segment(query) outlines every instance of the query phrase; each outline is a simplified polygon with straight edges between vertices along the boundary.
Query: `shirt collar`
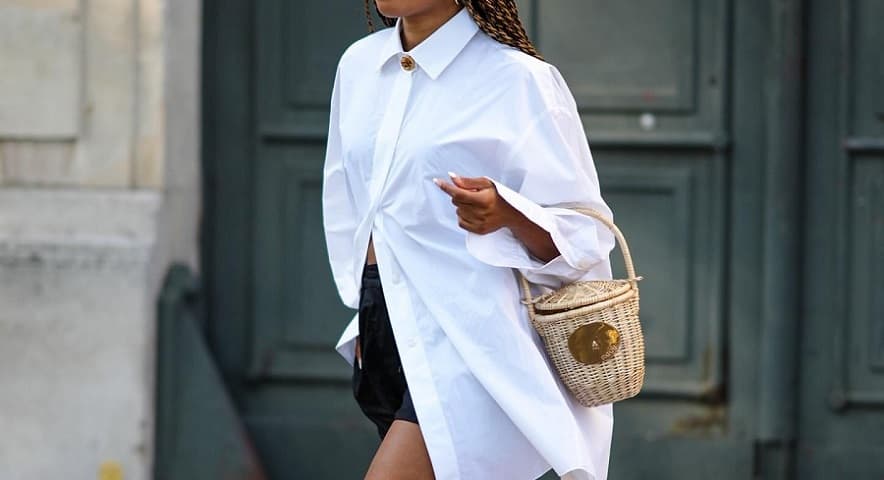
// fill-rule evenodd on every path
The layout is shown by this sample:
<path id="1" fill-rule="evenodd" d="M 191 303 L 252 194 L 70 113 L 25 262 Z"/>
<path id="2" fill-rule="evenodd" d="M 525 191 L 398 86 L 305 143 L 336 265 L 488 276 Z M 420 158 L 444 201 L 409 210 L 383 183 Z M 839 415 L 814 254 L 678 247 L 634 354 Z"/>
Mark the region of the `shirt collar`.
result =
<path id="1" fill-rule="evenodd" d="M 389 36 L 381 51 L 377 66 L 378 71 L 393 57 L 406 53 L 412 57 L 415 61 L 432 79 L 436 79 L 463 49 L 479 28 L 468 12 L 466 8 L 462 8 L 459 12 L 434 31 L 430 36 L 408 52 L 403 52 L 400 33 L 402 17 L 397 18 L 395 26 L 389 29 Z"/>

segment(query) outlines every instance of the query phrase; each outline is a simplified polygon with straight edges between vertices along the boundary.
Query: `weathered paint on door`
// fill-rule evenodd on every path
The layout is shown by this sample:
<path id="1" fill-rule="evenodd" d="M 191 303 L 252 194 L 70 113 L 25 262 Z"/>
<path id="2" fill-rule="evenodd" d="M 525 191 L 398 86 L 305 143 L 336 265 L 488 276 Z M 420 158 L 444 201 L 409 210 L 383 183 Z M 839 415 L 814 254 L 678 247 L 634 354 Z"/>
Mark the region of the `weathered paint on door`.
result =
<path id="1" fill-rule="evenodd" d="M 647 338 L 648 380 L 641 397 L 616 405 L 611 479 L 680 478 L 830 478 L 856 452 L 855 478 L 875 478 L 884 429 L 877 419 L 882 370 L 879 320 L 884 317 L 884 233 L 882 85 L 881 31 L 873 26 L 884 14 L 877 0 L 702 0 L 519 0 L 526 25 L 544 55 L 561 69 L 577 100 L 598 167 L 604 193 L 630 243 L 642 281 L 642 317 Z M 330 90 L 336 60 L 348 43 L 366 33 L 361 1 L 206 0 L 204 164 L 206 216 L 203 232 L 210 344 L 270 478 L 359 478 L 378 441 L 350 397 L 348 368 L 331 347 L 351 313 L 339 305 L 328 269 L 321 231 L 320 185 Z M 801 55 L 809 52 L 807 92 Z M 611 259 L 622 275 L 618 250 Z"/>

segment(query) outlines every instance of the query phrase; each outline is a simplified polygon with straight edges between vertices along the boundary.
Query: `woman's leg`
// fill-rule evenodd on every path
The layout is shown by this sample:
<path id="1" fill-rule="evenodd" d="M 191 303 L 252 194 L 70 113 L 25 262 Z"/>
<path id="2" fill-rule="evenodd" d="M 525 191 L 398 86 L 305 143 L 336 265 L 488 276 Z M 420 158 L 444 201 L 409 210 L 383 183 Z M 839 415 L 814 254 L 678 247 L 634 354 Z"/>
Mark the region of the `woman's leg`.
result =
<path id="1" fill-rule="evenodd" d="M 386 434 L 365 476 L 365 480 L 433 480 L 434 476 L 430 460 L 419 425 L 408 421 L 400 420 L 394 420 Z M 370 237 L 367 254 L 366 263 L 370 265 L 377 263 L 372 240 Z M 360 342 L 357 341 L 357 358 L 361 359 Z"/>
<path id="2" fill-rule="evenodd" d="M 386 435 L 374 457 L 364 480 L 434 480 L 434 476 L 430 460 L 419 425 L 403 420 L 395 420 Z"/>

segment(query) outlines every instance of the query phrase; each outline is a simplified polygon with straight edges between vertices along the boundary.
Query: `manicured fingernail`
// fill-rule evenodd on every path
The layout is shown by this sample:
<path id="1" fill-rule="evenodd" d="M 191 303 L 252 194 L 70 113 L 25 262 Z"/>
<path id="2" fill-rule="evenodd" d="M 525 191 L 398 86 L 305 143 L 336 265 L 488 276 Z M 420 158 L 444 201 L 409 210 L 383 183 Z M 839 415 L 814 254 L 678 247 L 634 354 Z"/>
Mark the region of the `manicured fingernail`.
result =
<path id="1" fill-rule="evenodd" d="M 441 180 L 440 180 L 437 178 L 433 178 L 433 182 L 438 186 L 441 186 Z"/>
<path id="2" fill-rule="evenodd" d="M 457 178 L 458 176 L 454 173 L 450 171 L 449 170 L 448 175 L 452 178 Z"/>

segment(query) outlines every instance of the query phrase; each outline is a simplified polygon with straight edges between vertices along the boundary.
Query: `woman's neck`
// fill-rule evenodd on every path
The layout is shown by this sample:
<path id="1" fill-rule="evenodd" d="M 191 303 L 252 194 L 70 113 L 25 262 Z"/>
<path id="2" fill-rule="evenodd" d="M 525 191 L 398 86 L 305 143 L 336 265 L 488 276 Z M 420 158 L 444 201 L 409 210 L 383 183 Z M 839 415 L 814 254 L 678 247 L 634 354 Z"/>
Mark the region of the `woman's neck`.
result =
<path id="1" fill-rule="evenodd" d="M 451 1 L 447 6 L 438 8 L 417 14 L 402 18 L 402 26 L 401 39 L 404 51 L 409 51 L 430 36 L 433 32 L 459 12 L 462 7 Z"/>

